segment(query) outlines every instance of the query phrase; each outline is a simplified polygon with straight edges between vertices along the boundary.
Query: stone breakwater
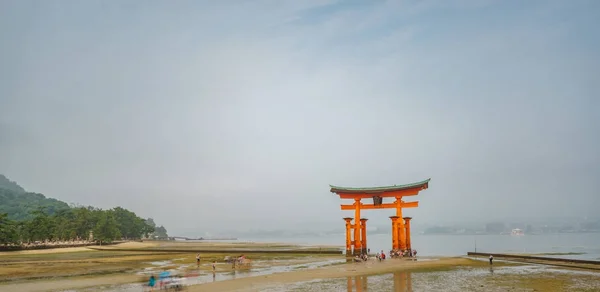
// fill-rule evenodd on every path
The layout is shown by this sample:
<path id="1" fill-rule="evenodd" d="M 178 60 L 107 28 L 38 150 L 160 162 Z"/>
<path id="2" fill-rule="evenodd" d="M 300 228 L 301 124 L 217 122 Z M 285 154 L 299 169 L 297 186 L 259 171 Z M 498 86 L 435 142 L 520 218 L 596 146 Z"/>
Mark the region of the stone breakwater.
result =
<path id="1" fill-rule="evenodd" d="M 496 259 L 501 259 L 529 263 L 535 263 L 555 266 L 570 267 L 595 270 L 600 270 L 600 261 L 587 260 L 577 259 L 571 259 L 551 257 L 546 257 L 531 255 L 506 254 L 496 253 L 490 253 L 468 252 L 467 255 L 473 257 L 483 257 L 487 258 L 491 255 Z"/>

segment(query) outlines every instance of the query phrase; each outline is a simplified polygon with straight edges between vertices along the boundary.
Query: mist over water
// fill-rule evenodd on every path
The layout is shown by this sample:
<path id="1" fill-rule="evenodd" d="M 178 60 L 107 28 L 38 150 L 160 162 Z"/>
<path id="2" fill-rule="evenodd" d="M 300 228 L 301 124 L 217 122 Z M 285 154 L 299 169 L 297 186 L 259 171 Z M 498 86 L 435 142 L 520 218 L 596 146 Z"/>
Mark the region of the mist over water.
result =
<path id="1" fill-rule="evenodd" d="M 464 256 L 470 251 L 497 253 L 582 253 L 578 254 L 561 255 L 557 257 L 596 260 L 600 260 L 600 233 L 577 233 L 575 234 L 550 234 L 519 236 L 501 235 L 475 235 L 471 236 L 457 235 L 411 235 L 412 247 L 417 250 L 419 256 Z M 271 242 L 278 242 L 317 245 L 339 245 L 341 250 L 344 249 L 344 237 L 332 237 L 278 238 L 242 238 L 241 241 Z M 381 234 L 367 235 L 367 243 L 372 252 L 383 250 L 388 254 L 391 244 L 391 235 Z"/>

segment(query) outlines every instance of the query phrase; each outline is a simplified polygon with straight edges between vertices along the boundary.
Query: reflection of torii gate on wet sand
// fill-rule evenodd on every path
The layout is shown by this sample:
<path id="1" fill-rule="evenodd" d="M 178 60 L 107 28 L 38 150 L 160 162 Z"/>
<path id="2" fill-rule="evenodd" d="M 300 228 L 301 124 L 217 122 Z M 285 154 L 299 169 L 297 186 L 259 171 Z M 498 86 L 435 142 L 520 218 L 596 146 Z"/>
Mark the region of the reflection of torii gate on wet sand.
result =
<path id="1" fill-rule="evenodd" d="M 331 186 L 331 192 L 337 194 L 342 199 L 353 199 L 354 203 L 350 205 L 341 205 L 341 210 L 354 210 L 355 214 L 354 218 L 343 218 L 346 222 L 346 255 L 367 253 L 366 218 L 361 218 L 361 210 L 380 209 L 392 208 L 396 210 L 396 216 L 391 216 L 392 226 L 392 249 L 399 250 L 412 249 L 410 238 L 410 217 L 402 217 L 402 208 L 409 208 L 418 207 L 418 201 L 410 202 L 405 202 L 401 199 L 406 196 L 415 196 L 422 190 L 428 189 L 429 178 L 428 180 L 410 184 L 381 187 L 361 188 L 351 188 L 347 187 Z M 374 204 L 365 204 L 361 203 L 361 199 L 372 199 Z M 395 201 L 388 203 L 383 203 L 383 198 L 395 198 Z"/>
<path id="2" fill-rule="evenodd" d="M 412 284 L 411 273 L 408 271 L 401 271 L 393 273 L 393 291 L 398 292 L 412 292 Z M 363 292 L 369 291 L 368 276 L 361 276 L 347 277 L 347 291 L 350 292 L 356 291 L 357 292 Z"/>

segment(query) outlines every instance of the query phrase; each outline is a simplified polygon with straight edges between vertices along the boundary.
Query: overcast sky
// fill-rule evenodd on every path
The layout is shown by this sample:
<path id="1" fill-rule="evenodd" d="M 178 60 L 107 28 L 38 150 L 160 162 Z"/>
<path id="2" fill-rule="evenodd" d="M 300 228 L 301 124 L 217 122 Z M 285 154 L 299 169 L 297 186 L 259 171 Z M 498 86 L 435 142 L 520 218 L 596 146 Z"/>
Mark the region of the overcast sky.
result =
<path id="1" fill-rule="evenodd" d="M 597 214 L 600 201 L 600 1 L 593 0 L 551 1 L 438 0 L 402 1 L 257 0 L 251 1 L 44 1 L 0 0 L 0 172 L 27 188 L 67 202 L 109 208 L 120 205 L 166 226 L 171 234 L 193 234 L 203 230 L 306 227 L 315 222 L 319 228 L 343 228 L 342 218 L 353 213 L 339 211 L 340 199 L 329 192 L 329 184 L 358 187 L 403 184 L 431 178 L 430 188 L 417 196 L 421 207 L 405 211 L 417 221 L 442 223 L 448 220 L 472 220 L 484 222 L 491 218 L 511 216 L 591 216 Z M 387 224 L 393 209 L 364 212 L 372 224 Z"/>

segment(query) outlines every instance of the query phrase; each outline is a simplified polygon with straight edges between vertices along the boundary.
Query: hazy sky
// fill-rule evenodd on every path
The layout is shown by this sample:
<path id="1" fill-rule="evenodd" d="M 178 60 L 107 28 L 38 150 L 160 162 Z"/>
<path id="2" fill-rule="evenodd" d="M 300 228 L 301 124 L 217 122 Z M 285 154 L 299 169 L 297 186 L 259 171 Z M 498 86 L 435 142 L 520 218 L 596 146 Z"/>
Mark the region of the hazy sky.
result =
<path id="1" fill-rule="evenodd" d="M 481 0 L 349 1 L 308 0 L 278 1 L 47 1 L 5 0 L 0 2 L 0 171 L 26 188 L 64 201 L 107 208 L 122 206 L 165 225 L 171 233 L 193 235 L 203 230 L 304 227 L 316 222 L 319 228 L 343 228 L 342 217 L 353 213 L 339 211 L 340 199 L 329 192 L 329 184 L 348 186 L 376 186 L 408 183 L 431 178 L 430 188 L 419 195 L 421 207 L 405 211 L 417 221 L 442 223 L 448 220 L 486 220 L 497 217 L 535 215 L 593 216 L 599 212 L 600 191 L 600 2 L 592 0 L 552 1 Z M 371 224 L 387 224 L 394 210 L 365 212 Z"/>

